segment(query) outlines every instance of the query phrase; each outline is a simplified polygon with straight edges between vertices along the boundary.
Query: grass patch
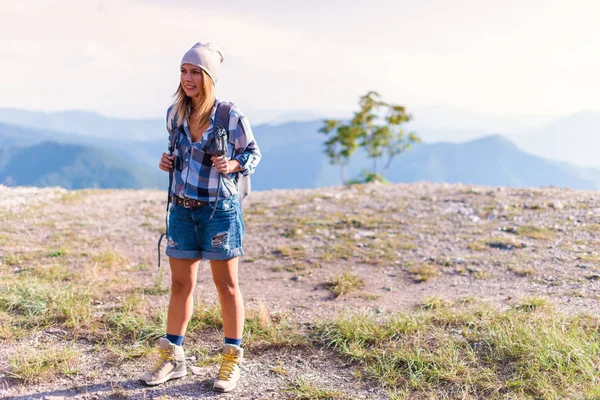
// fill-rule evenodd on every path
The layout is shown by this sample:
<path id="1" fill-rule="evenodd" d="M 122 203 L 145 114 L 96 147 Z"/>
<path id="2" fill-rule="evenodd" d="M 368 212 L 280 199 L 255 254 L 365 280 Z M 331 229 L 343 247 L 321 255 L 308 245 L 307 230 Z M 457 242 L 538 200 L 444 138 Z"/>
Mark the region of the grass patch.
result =
<path id="1" fill-rule="evenodd" d="M 160 270 L 155 279 L 152 287 L 147 287 L 143 289 L 143 293 L 149 295 L 153 295 L 158 296 L 163 295 L 169 293 L 170 288 L 163 285 L 164 275 L 164 269 L 160 269 Z"/>
<path id="2" fill-rule="evenodd" d="M 273 253 L 274 255 L 279 257 L 296 259 L 305 257 L 305 249 L 300 246 L 283 246 L 276 249 Z"/>
<path id="3" fill-rule="evenodd" d="M 191 354 L 196 357 L 195 365 L 198 367 L 205 367 L 213 365 L 217 365 L 221 362 L 222 357 L 220 353 L 210 354 L 208 348 L 196 348 Z"/>
<path id="4" fill-rule="evenodd" d="M 295 326 L 292 321 L 286 318 L 281 314 L 270 314 L 264 305 L 260 304 L 256 309 L 248 309 L 246 313 L 244 335 L 244 342 L 246 347 L 295 347 L 304 345 L 306 343 L 304 337 L 297 334 L 295 330 Z M 192 317 L 187 330 L 188 334 L 208 329 L 216 329 L 220 330 L 222 327 L 222 320 L 220 307 L 218 303 L 211 304 L 202 302 L 195 305 L 196 311 Z"/>
<path id="5" fill-rule="evenodd" d="M 304 237 L 304 232 L 301 228 L 297 226 L 298 227 L 285 228 L 282 235 L 286 238 L 293 239 L 299 239 Z"/>
<path id="6" fill-rule="evenodd" d="M 358 297 L 365 300 L 374 301 L 378 300 L 381 297 L 379 296 L 374 294 L 368 293 L 361 293 L 356 296 Z"/>
<path id="7" fill-rule="evenodd" d="M 39 278 L 40 281 L 56 283 L 62 281 L 71 281 L 76 277 L 75 273 L 69 272 L 67 267 L 64 265 L 52 265 L 48 266 L 42 265 L 37 265 L 32 267 L 20 269 L 17 273 L 19 277 L 23 277 L 23 279 L 28 279 L 25 277 L 32 277 Z"/>
<path id="8" fill-rule="evenodd" d="M 581 262 L 586 263 L 600 264 L 600 256 L 596 253 L 590 253 L 584 252 L 586 253 L 579 253 L 575 254 L 577 255 L 576 259 Z"/>
<path id="9" fill-rule="evenodd" d="M 429 296 L 423 299 L 423 301 L 419 304 L 419 308 L 422 309 L 427 310 L 431 310 L 438 309 L 446 305 L 446 302 L 439 297 L 435 296 Z"/>
<path id="10" fill-rule="evenodd" d="M 331 262 L 332 261 L 345 260 L 349 260 L 352 256 L 356 254 L 357 248 L 354 241 L 337 241 L 332 244 L 333 245 L 320 247 L 320 252 L 317 257 L 319 260 Z"/>
<path id="11" fill-rule="evenodd" d="M 17 266 L 21 264 L 24 261 L 22 257 L 16 254 L 9 254 L 7 255 L 2 257 L 2 263 L 7 265 L 10 266 Z"/>
<path id="12" fill-rule="evenodd" d="M 554 311 L 538 299 L 526 299 L 509 310 L 497 310 L 481 305 L 458 306 L 444 303 L 412 312 L 383 317 L 364 313 L 344 315 L 334 320 L 321 323 L 315 328 L 316 340 L 340 354 L 343 358 L 359 367 L 364 377 L 386 388 L 394 399 L 399 391 L 405 391 L 407 399 L 442 398 L 454 398 L 459 392 L 462 398 L 504 399 L 509 398 L 594 398 L 600 395 L 596 367 L 600 361 L 599 321 L 592 317 L 568 317 Z"/>
<path id="13" fill-rule="evenodd" d="M 70 191 L 64 194 L 60 199 L 60 201 L 66 204 L 71 204 L 79 202 L 89 195 L 96 195 L 104 193 L 110 193 L 110 190 L 88 189 L 84 189 L 82 190 Z"/>
<path id="14" fill-rule="evenodd" d="M 279 313 L 273 314 L 269 313 L 265 305 L 261 303 L 258 308 L 249 310 L 246 316 L 245 325 L 244 340 L 249 346 L 272 347 L 293 347 L 302 346 L 306 344 L 305 338 L 297 333 L 295 329 L 295 325 L 283 315 Z"/>
<path id="15" fill-rule="evenodd" d="M 591 223 L 593 224 L 588 224 L 583 227 L 584 230 L 591 233 L 600 233 L 600 223 Z M 1 241 L 1 236 L 0 239 Z"/>
<path id="16" fill-rule="evenodd" d="M 421 265 L 417 265 L 409 267 L 408 271 L 412 279 L 417 282 L 423 282 L 427 281 L 431 278 L 439 274 L 438 270 L 435 266 L 428 264 L 423 264 Z"/>
<path id="17" fill-rule="evenodd" d="M 271 368 L 269 371 L 281 376 L 289 375 L 287 370 L 284 366 L 284 363 L 280 361 L 279 361 L 277 365 Z"/>
<path id="18" fill-rule="evenodd" d="M 548 307 L 548 303 L 545 299 L 534 297 L 525 297 L 519 303 L 514 306 L 515 310 L 522 311 L 528 311 L 528 312 L 536 310 L 540 308 Z"/>
<path id="19" fill-rule="evenodd" d="M 67 250 L 64 248 L 60 248 L 58 249 L 52 250 L 48 252 L 46 256 L 51 258 L 62 257 L 66 255 L 67 254 Z"/>
<path id="20" fill-rule="evenodd" d="M 71 285 L 63 288 L 50 288 L 33 279 L 16 282 L 0 288 L 0 310 L 11 313 L 14 320 L 26 326 L 33 327 L 43 327 L 62 323 L 65 327 L 81 329 L 91 326 L 93 322 L 92 297 L 89 289 L 75 288 Z"/>
<path id="21" fill-rule="evenodd" d="M 346 295 L 353 291 L 357 290 L 364 287 L 364 283 L 362 279 L 358 276 L 347 271 L 343 273 L 335 275 L 326 283 L 327 287 L 335 294 L 336 298 Z"/>
<path id="22" fill-rule="evenodd" d="M 9 376 L 19 380 L 26 384 L 36 383 L 49 380 L 60 375 L 72 375 L 77 372 L 75 369 L 76 360 L 78 353 L 67 347 L 62 349 L 56 348 L 40 350 L 35 349 L 19 351 L 15 356 L 9 358 L 8 362 L 10 366 Z"/>
<path id="23" fill-rule="evenodd" d="M 212 304 L 204 302 L 197 302 L 195 305 L 195 311 L 188 325 L 187 331 L 190 332 L 212 328 L 217 329 L 222 329 L 222 321 L 220 305 L 216 303 Z"/>
<path id="24" fill-rule="evenodd" d="M 534 269 L 530 267 L 524 266 L 516 266 L 512 265 L 507 268 L 511 271 L 511 272 L 518 276 L 524 277 L 528 277 L 533 275 L 534 271 Z"/>
<path id="25" fill-rule="evenodd" d="M 134 265 L 131 269 L 134 271 L 148 271 L 152 269 L 152 266 L 148 264 L 144 263 Z"/>
<path id="26" fill-rule="evenodd" d="M 105 345 L 107 350 L 113 355 L 113 361 L 116 363 L 121 363 L 125 361 L 130 361 L 145 357 L 153 353 L 155 349 L 154 345 L 147 342 L 138 342 L 126 344 L 120 343 L 107 342 Z"/>
<path id="27" fill-rule="evenodd" d="M 125 306 L 109 313 L 104 316 L 105 328 L 106 334 L 113 340 L 120 338 L 122 344 L 129 345 L 137 343 L 150 344 L 164 336 L 164 328 L 166 325 L 166 313 L 160 313 L 154 316 L 148 317 L 132 312 Z"/>
<path id="28" fill-rule="evenodd" d="M 11 243 L 11 237 L 7 235 L 0 235 L 0 245 L 9 245 L 7 244 Z"/>
<path id="29" fill-rule="evenodd" d="M 93 257 L 92 256 L 92 260 L 100 269 L 110 269 L 115 267 L 124 266 L 127 262 L 127 260 L 119 254 L 115 252 L 111 251 L 105 251 Z"/>
<path id="30" fill-rule="evenodd" d="M 530 238 L 538 240 L 549 240 L 555 238 L 556 234 L 555 231 L 550 228 L 542 228 L 534 226 L 523 226 L 519 227 L 517 231 L 519 235 Z"/>
<path id="31" fill-rule="evenodd" d="M 467 246 L 470 250 L 477 251 L 485 251 L 490 248 L 502 250 L 512 250 L 525 248 L 527 246 L 525 244 L 516 242 L 512 239 L 500 237 L 491 237 L 493 238 L 481 239 L 477 240 L 473 242 L 467 244 Z"/>
<path id="32" fill-rule="evenodd" d="M 351 398 L 336 390 L 317 387 L 314 382 L 302 377 L 299 377 L 290 382 L 286 388 L 285 392 L 291 393 L 294 400 L 350 400 Z"/>
<path id="33" fill-rule="evenodd" d="M 308 268 L 307 265 L 308 264 L 300 263 L 292 263 L 284 268 L 286 272 L 299 273 L 306 270 Z"/>

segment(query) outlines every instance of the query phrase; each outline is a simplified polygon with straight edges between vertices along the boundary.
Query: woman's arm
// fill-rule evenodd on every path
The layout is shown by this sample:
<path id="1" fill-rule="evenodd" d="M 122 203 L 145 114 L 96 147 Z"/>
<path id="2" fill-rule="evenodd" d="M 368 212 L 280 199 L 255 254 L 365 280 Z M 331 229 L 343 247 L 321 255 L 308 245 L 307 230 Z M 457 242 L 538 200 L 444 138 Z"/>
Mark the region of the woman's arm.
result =
<path id="1" fill-rule="evenodd" d="M 241 172 L 244 176 L 253 174 L 261 158 L 261 153 L 253 133 L 249 122 L 247 118 L 234 108 L 230 117 L 230 125 L 235 124 L 234 143 L 235 155 L 231 161 L 236 161 L 240 164 L 236 172 Z"/>

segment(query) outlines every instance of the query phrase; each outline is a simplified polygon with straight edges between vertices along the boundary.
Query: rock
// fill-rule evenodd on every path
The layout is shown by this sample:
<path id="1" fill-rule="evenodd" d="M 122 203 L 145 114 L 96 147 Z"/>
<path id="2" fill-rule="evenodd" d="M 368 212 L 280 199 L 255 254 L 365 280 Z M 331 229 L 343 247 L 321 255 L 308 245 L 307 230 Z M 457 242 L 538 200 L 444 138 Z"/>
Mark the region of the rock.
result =
<path id="1" fill-rule="evenodd" d="M 557 201 L 549 203 L 549 206 L 557 210 L 560 210 L 564 208 L 564 206 L 560 201 Z"/>
<path id="2" fill-rule="evenodd" d="M 189 366 L 188 368 L 193 375 L 203 375 L 209 373 L 210 369 L 205 367 L 201 367 L 195 366 L 191 365 L 193 366 Z"/>
<path id="3" fill-rule="evenodd" d="M 507 232 L 507 233 L 516 234 L 518 233 L 517 228 L 518 227 L 513 226 L 511 227 L 500 227 L 500 231 Z"/>

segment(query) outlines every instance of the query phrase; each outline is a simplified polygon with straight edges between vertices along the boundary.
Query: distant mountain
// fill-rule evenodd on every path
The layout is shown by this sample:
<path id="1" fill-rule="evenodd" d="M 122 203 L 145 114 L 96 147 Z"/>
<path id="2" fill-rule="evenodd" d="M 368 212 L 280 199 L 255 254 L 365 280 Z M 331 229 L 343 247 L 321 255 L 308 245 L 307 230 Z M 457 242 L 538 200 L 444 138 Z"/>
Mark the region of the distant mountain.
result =
<path id="1" fill-rule="evenodd" d="M 579 168 L 567 163 L 553 161 L 521 151 L 514 143 L 499 135 L 493 135 L 463 143 L 442 143 L 418 145 L 396 158 L 390 167 L 386 178 L 393 182 L 414 182 L 418 181 L 455 182 L 502 186 L 533 187 L 553 185 L 581 189 L 600 189 L 600 169 Z M 316 132 L 321 125 L 319 121 L 271 126 L 262 126 L 256 129 L 256 135 L 263 152 L 263 158 L 253 179 L 253 187 L 259 190 L 275 188 L 310 188 L 337 185 L 341 183 L 339 167 L 330 165 L 323 151 L 324 136 Z M 347 178 L 359 177 L 362 171 L 371 169 L 372 161 L 362 152 L 358 151 L 353 157 L 347 171 Z"/>
<path id="2" fill-rule="evenodd" d="M 261 150 L 263 157 L 259 165 L 260 171 L 252 177 L 252 187 L 257 190 L 265 190 L 273 188 L 283 189 L 304 188 L 311 188 L 319 186 L 319 177 L 327 167 L 328 163 L 323 152 L 323 143 L 325 136 L 317 132 L 322 124 L 320 121 L 310 121 L 308 122 L 297 122 L 278 125 L 260 125 L 252 129 Z"/>
<path id="3" fill-rule="evenodd" d="M 582 166 L 600 166 L 600 112 L 582 112 L 563 118 L 514 139 L 519 146 L 529 152 L 544 157 L 568 162 Z"/>
<path id="4" fill-rule="evenodd" d="M 48 132 L 39 131 L 21 126 L 0 123 L 0 148 L 15 147 L 25 147 L 50 139 L 51 137 Z"/>
<path id="5" fill-rule="evenodd" d="M 91 187 L 108 185 L 106 175 L 100 183 L 94 180 L 91 167 L 72 160 L 72 164 L 65 165 L 44 149 L 57 147 L 57 154 L 85 154 L 96 160 L 97 172 L 101 175 L 108 169 L 136 171 L 136 177 L 130 177 L 133 187 L 155 186 L 162 173 L 157 168 L 160 154 L 167 149 L 167 138 L 163 121 L 154 120 L 160 135 L 156 138 L 135 139 L 127 135 L 118 138 L 70 133 L 0 123 L 0 147 L 2 156 L 0 160 L 0 183 L 9 177 L 19 184 L 45 185 L 58 181 L 61 173 L 70 177 L 60 184 L 66 187 Z M 438 182 L 461 182 L 479 184 L 509 186 L 541 186 L 552 185 L 584 189 L 599 189 L 600 170 L 593 168 L 581 168 L 562 162 L 554 161 L 522 151 L 520 137 L 515 137 L 510 141 L 499 135 L 481 136 L 475 132 L 457 130 L 454 137 L 478 137 L 464 143 L 449 141 L 422 144 L 395 159 L 386 177 L 393 182 L 411 182 L 423 180 Z M 324 135 L 318 133 L 322 120 L 255 125 L 253 130 L 264 156 L 252 181 L 254 190 L 264 190 L 278 188 L 311 188 L 341 184 L 339 167 L 330 165 L 323 151 Z M 572 157 L 582 153 L 570 154 L 569 145 L 560 150 L 559 143 L 566 141 L 584 148 L 591 158 L 600 144 L 600 137 L 593 136 L 597 113 L 584 113 L 548 126 L 556 129 L 535 131 L 529 138 L 539 145 L 530 147 L 530 152 L 552 149 Z M 8 171 L 15 162 L 19 146 L 24 147 L 21 159 L 43 158 L 55 175 L 49 178 L 46 169 L 32 170 L 27 179 L 18 175 L 20 169 Z M 348 179 L 358 177 L 363 170 L 371 170 L 371 161 L 360 150 L 352 159 L 346 175 Z M 76 171 L 68 167 L 76 164 L 86 178 L 82 180 L 70 179 Z M 129 185 L 121 180 L 110 185 Z M 141 132 L 143 124 L 130 130 Z M 52 141 L 51 146 L 41 145 L 42 141 Z M 79 114 L 63 113 L 70 118 Z M 157 187 L 166 187 L 164 180 Z"/>
<path id="6" fill-rule="evenodd" d="M 69 145 L 52 142 L 44 142 L 29 147 L 19 148 L 0 148 L 0 183 L 9 186 L 59 186 L 69 189 L 92 188 L 162 188 L 167 186 L 166 174 L 157 169 L 142 168 L 124 158 L 107 151 L 95 148 L 78 145 Z"/>
<path id="7" fill-rule="evenodd" d="M 96 113 L 84 111 L 69 111 L 48 113 L 44 112 L 15 109 L 0 108 L 0 121 L 8 124 L 44 130 L 68 132 L 86 136 L 116 139 L 124 141 L 141 140 L 155 140 L 165 135 L 165 123 L 163 118 L 149 119 L 121 119 L 105 117 Z"/>
<path id="8" fill-rule="evenodd" d="M 551 161 L 522 151 L 504 137 L 497 135 L 483 138 L 460 144 L 450 143 L 423 144 L 400 156 L 393 163 L 386 178 L 394 182 L 412 182 L 423 181 L 457 183 L 457 182 L 487 185 L 519 187 L 536 187 L 554 185 L 554 186 L 596 190 L 600 189 L 600 169 L 584 169 L 562 162 Z"/>
<path id="9" fill-rule="evenodd" d="M 35 128 L 31 128 L 7 124 L 0 122 L 0 148 L 13 147 L 27 147 L 47 141 L 65 144 L 74 144 L 102 149 L 119 157 L 127 158 L 132 162 L 140 166 L 151 167 L 156 167 L 161 154 L 166 149 L 167 143 L 166 131 L 161 140 L 143 140 L 137 141 L 122 139 L 113 139 L 102 137 L 80 135 L 75 133 L 61 132 Z"/>
<path id="10" fill-rule="evenodd" d="M 474 112 L 456 107 L 446 106 L 427 106 L 407 109 L 414 118 L 411 122 L 413 128 L 424 134 L 424 138 L 429 142 L 438 141 L 455 142 L 469 140 L 496 132 L 501 132 L 505 135 L 513 135 L 544 126 L 559 117 L 553 115 L 517 114 L 495 114 Z M 434 133 L 435 139 L 431 138 L 429 132 Z"/>
<path id="11" fill-rule="evenodd" d="M 46 141 L 52 141 L 64 143 L 94 145 L 102 143 L 106 139 L 89 136 L 83 136 L 76 133 L 70 133 L 63 131 L 53 131 L 48 129 L 34 128 L 4 123 L 0 122 L 0 148 L 9 147 L 26 147 Z"/>

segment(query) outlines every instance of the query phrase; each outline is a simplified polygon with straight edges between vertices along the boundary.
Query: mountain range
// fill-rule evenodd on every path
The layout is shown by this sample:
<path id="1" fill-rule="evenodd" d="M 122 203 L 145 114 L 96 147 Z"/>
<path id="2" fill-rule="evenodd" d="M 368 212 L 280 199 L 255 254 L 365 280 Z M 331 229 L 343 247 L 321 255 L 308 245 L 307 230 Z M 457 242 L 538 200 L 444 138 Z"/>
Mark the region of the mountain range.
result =
<path id="1" fill-rule="evenodd" d="M 413 182 L 417 181 L 454 182 L 506 186 L 542 186 L 551 185 L 581 189 L 600 189 L 600 169 L 584 168 L 565 161 L 576 157 L 581 165 L 595 165 L 595 151 L 600 143 L 595 133 L 600 126 L 600 113 L 581 113 L 547 123 L 547 117 L 539 117 L 536 122 L 543 124 L 523 133 L 506 128 L 511 124 L 518 126 L 519 115 L 503 126 L 511 132 L 504 136 L 477 129 L 486 121 L 475 121 L 463 130 L 453 127 L 452 118 L 422 121 L 411 125 L 426 141 L 397 157 L 390 166 L 386 178 L 393 182 Z M 163 119 L 134 120 L 114 119 L 87 112 L 40 113 L 21 110 L 0 109 L 0 183 L 7 185 L 60 186 L 68 188 L 97 187 L 166 187 L 166 174 L 158 170 L 157 165 L 161 153 L 166 150 L 167 140 Z M 341 184 L 339 167 L 330 165 L 323 151 L 324 135 L 320 134 L 321 120 L 306 121 L 256 125 L 253 129 L 263 155 L 257 174 L 253 176 L 252 183 L 254 190 L 310 188 Z M 363 152 L 357 151 L 348 168 L 347 177 L 354 178 L 370 168 L 371 162 Z M 426 127 L 428 121 L 433 128 Z"/>

